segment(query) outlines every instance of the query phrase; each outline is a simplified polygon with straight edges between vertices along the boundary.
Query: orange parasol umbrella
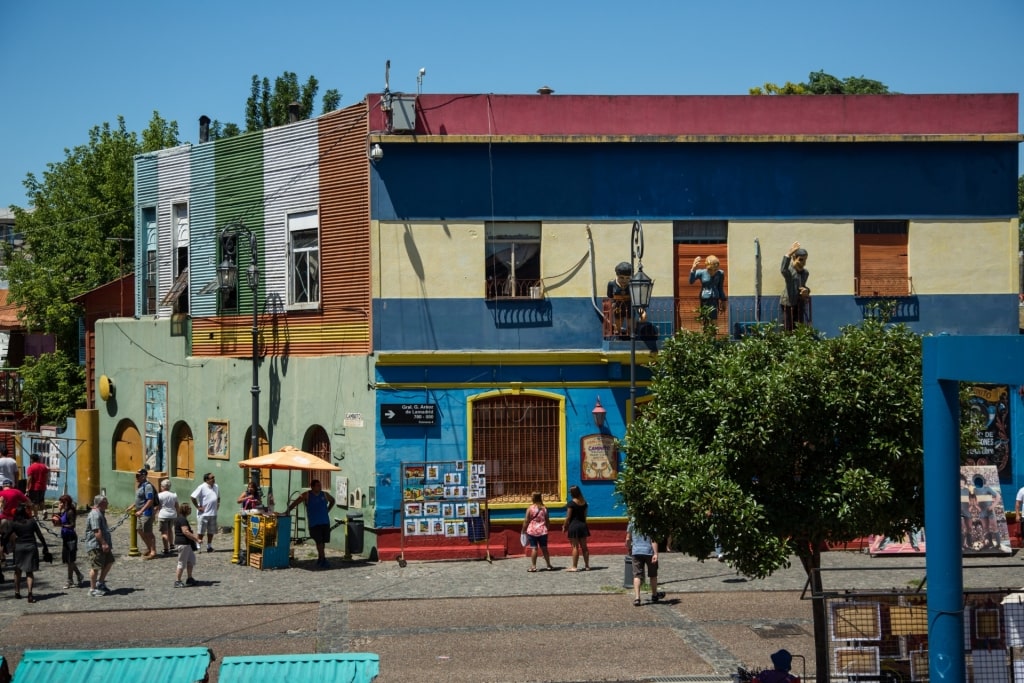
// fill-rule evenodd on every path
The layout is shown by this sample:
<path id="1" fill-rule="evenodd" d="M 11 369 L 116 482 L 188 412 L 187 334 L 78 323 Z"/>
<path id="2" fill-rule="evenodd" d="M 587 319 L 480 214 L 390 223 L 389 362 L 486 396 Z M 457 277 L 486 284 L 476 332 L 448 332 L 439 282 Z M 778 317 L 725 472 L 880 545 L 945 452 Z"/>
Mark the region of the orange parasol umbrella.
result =
<path id="1" fill-rule="evenodd" d="M 264 455 L 240 461 L 239 466 L 243 468 L 264 469 L 301 470 L 341 471 L 341 468 L 319 457 L 291 446 L 284 446 L 280 450 Z"/>
<path id="2" fill-rule="evenodd" d="M 240 461 L 239 466 L 243 468 L 258 469 L 303 470 L 334 471 L 341 471 L 341 468 L 326 460 L 292 446 L 284 446 L 280 450 L 264 455 Z M 268 490 L 268 498 L 272 503 L 273 487 L 272 480 Z M 289 473 L 289 490 L 291 481 Z"/>

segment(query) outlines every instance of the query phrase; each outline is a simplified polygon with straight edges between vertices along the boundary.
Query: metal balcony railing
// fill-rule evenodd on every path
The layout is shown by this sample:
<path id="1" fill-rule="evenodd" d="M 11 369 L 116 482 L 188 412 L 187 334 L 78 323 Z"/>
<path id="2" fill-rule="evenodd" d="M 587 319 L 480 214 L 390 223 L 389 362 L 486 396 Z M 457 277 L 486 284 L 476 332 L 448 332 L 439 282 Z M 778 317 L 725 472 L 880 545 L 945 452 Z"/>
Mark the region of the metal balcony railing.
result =
<path id="1" fill-rule="evenodd" d="M 699 313 L 700 301 L 692 297 L 671 300 L 656 299 L 648 306 L 644 319 L 634 323 L 638 339 L 665 338 L 673 335 L 679 330 L 701 331 L 704 324 Z M 713 323 L 720 337 L 740 338 L 756 325 L 765 324 L 779 325 L 779 297 L 763 297 L 759 306 L 752 298 L 725 302 Z M 630 336 L 630 320 L 628 299 L 620 300 L 605 298 L 603 302 L 603 328 L 602 335 L 605 340 L 628 340 Z M 806 305 L 807 318 L 803 324 L 813 324 L 813 297 Z"/>

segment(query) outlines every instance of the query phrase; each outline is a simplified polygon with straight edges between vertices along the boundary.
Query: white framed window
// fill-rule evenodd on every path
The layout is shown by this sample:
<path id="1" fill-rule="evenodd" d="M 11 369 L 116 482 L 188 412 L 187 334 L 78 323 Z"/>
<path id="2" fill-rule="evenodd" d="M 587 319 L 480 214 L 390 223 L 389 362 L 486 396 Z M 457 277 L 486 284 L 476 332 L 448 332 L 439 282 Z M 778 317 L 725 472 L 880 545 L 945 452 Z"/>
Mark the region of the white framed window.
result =
<path id="1" fill-rule="evenodd" d="M 315 308 L 319 306 L 320 296 L 319 222 L 317 210 L 288 214 L 287 219 L 288 249 L 288 307 L 293 308 Z"/>
<path id="2" fill-rule="evenodd" d="M 485 226 L 486 243 L 485 266 L 485 299 L 530 298 L 531 289 L 541 287 L 541 224 L 537 222 L 487 222 Z"/>
<path id="3" fill-rule="evenodd" d="M 156 207 L 142 207 L 142 226 L 145 246 L 144 257 L 144 272 L 141 279 L 144 283 L 144 305 L 142 309 L 142 314 L 155 314 L 157 310 L 157 227 Z"/>
<path id="4" fill-rule="evenodd" d="M 188 203 L 174 203 L 171 208 L 172 228 L 174 242 L 172 272 L 175 282 L 181 277 L 188 278 L 182 274 L 189 267 L 189 241 L 190 237 L 189 218 L 189 210 Z M 179 293 L 174 302 L 174 310 L 179 313 L 189 313 L 189 294 L 186 281 L 184 287 L 179 289 Z"/>

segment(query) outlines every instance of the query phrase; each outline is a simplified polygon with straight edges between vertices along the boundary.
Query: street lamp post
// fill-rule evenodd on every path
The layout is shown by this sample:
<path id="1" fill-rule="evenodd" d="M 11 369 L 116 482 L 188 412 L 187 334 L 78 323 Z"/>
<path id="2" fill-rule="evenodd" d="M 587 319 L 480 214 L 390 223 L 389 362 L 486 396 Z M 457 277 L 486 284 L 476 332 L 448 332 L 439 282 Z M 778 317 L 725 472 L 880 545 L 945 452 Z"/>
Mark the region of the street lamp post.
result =
<path id="1" fill-rule="evenodd" d="M 250 262 L 246 272 L 248 284 L 252 292 L 252 325 L 251 330 L 252 352 L 252 377 L 251 398 L 252 415 L 251 438 L 251 457 L 257 457 L 259 453 L 260 428 L 259 423 L 259 393 L 258 298 L 259 272 L 258 267 L 258 247 L 256 234 L 241 223 L 231 223 L 224 227 L 220 234 L 220 242 L 222 250 L 222 259 L 217 269 L 219 289 L 222 293 L 237 291 L 238 283 L 238 241 L 243 236 L 248 238 L 250 250 Z M 258 470 L 251 469 L 252 479 L 258 485 L 259 477 Z"/>
<path id="2" fill-rule="evenodd" d="M 649 305 L 654 282 L 643 272 L 642 259 L 644 251 L 643 225 L 638 221 L 634 221 L 631 236 L 631 275 L 629 285 L 631 310 L 630 331 L 631 352 L 630 357 L 630 398 L 628 414 L 628 424 L 632 424 L 635 416 L 636 390 L 636 341 L 637 323 L 643 312 Z"/>

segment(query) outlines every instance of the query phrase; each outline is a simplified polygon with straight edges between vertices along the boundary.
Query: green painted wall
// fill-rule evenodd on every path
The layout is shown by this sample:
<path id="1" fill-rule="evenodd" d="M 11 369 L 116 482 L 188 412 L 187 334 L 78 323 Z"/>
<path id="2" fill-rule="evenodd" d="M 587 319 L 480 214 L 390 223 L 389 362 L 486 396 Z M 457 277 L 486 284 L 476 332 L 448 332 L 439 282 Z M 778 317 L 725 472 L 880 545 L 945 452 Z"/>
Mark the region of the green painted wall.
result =
<path id="1" fill-rule="evenodd" d="M 172 478 L 172 489 L 184 500 L 208 470 L 216 474 L 223 501 L 218 526 L 230 526 L 248 472 L 237 465 L 243 456 L 245 434 L 251 425 L 251 362 L 247 359 L 186 357 L 186 337 L 173 336 L 170 319 L 108 319 L 96 324 L 96 376 L 106 375 L 115 381 L 116 393 L 108 402 L 99 402 L 98 444 L 100 481 L 114 508 L 124 508 L 134 500 L 134 473 L 114 471 L 114 436 L 118 424 L 127 418 L 144 435 L 144 386 L 146 382 L 167 382 L 169 432 L 180 420 L 190 425 L 195 441 L 195 479 Z M 286 445 L 303 446 L 303 437 L 312 425 L 321 425 L 329 435 L 333 457 L 345 456 L 333 478 L 347 477 L 349 492 L 360 489 L 364 495 L 361 508 L 367 528 L 374 524 L 367 494 L 375 484 L 374 403 L 370 362 L 364 357 L 331 356 L 314 358 L 263 357 L 260 368 L 260 424 L 269 437 L 272 451 Z M 211 460 L 205 455 L 207 420 L 229 420 L 230 460 Z M 300 490 L 300 474 L 286 472 L 274 472 L 273 485 L 278 511 L 285 507 L 289 493 Z M 344 548 L 343 528 L 333 532 L 331 546 Z M 373 534 L 365 535 L 365 552 L 375 543 Z M 334 510 L 331 517 L 342 517 L 345 510 Z"/>

